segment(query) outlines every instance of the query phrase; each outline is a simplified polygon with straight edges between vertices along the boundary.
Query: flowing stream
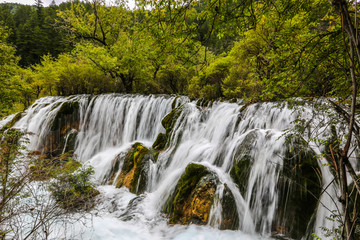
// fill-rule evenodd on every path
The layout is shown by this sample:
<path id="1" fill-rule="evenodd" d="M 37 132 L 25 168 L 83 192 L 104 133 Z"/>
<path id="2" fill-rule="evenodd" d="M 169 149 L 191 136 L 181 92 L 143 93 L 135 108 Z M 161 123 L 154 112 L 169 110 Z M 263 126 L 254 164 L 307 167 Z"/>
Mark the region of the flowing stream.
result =
<path id="1" fill-rule="evenodd" d="M 75 146 L 75 154 L 79 160 L 94 167 L 95 171 L 94 179 L 101 193 L 99 202 L 85 229 L 79 223 L 67 228 L 64 238 L 71 239 L 262 239 L 271 238 L 280 200 L 278 183 L 284 164 L 286 133 L 295 126 L 295 122 L 300 119 L 311 120 L 303 136 L 306 140 L 313 131 L 319 132 L 317 137 L 325 139 L 330 133 L 326 126 L 321 125 L 328 116 L 318 114 L 311 105 L 306 104 L 299 108 L 290 108 L 288 104 L 266 103 L 253 104 L 245 107 L 243 103 L 215 102 L 209 106 L 200 107 L 194 102 L 185 97 L 160 96 L 122 95 L 111 94 L 93 97 L 86 95 L 67 97 L 47 97 L 37 100 L 13 126 L 30 133 L 28 148 L 32 150 L 40 150 L 44 145 L 44 140 L 51 129 L 51 124 L 64 102 L 77 102 L 79 106 L 79 127 Z M 205 166 L 217 175 L 220 182 L 216 191 L 217 196 L 212 205 L 208 224 L 204 226 L 191 225 L 187 226 L 175 225 L 168 225 L 166 216 L 162 213 L 162 207 L 175 189 L 178 181 L 189 163 L 197 163 Z M 106 179 L 112 169 L 116 156 L 127 151 L 133 143 L 138 142 L 150 148 L 159 133 L 166 133 L 160 121 L 171 111 L 173 102 L 181 109 L 170 136 L 170 143 L 165 151 L 161 151 L 157 161 L 150 164 L 148 173 L 149 179 L 145 193 L 138 197 L 125 189 L 106 184 Z M 322 185 L 327 187 L 329 194 L 322 195 L 315 214 L 316 220 L 312 229 L 317 235 L 323 236 L 320 227 L 333 228 L 337 225 L 325 219 L 336 207 L 329 196 L 335 197 L 338 189 L 332 182 L 332 174 L 327 167 L 319 167 L 322 174 Z M 219 230 L 223 208 L 220 202 L 225 185 L 230 189 L 236 202 L 236 212 L 239 219 L 239 230 Z M 247 154 L 254 160 L 248 172 L 248 179 L 244 191 L 240 191 L 230 174 L 240 150 L 246 145 Z M 312 150 L 320 156 L 324 149 L 321 145 L 311 144 Z M 0 122 L 3 125 L 12 120 L 10 117 Z M 326 160 L 319 157 L 319 166 Z M 70 138 L 67 134 L 65 142 Z"/>

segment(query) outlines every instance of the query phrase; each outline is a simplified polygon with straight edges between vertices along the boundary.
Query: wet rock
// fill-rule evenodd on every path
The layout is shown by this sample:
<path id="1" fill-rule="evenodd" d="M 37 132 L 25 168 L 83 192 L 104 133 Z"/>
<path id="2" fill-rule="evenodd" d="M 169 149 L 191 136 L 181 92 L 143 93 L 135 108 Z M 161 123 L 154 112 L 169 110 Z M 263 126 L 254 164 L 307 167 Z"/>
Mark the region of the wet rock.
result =
<path id="1" fill-rule="evenodd" d="M 194 223 L 203 225 L 207 223 L 216 189 L 217 181 L 211 172 L 207 170 L 207 168 L 202 165 L 194 164 L 189 164 L 178 182 L 174 193 L 168 200 L 164 208 L 164 212 L 168 214 L 170 218 L 169 222 L 173 224 L 177 223 L 184 224 Z"/>
<path id="2" fill-rule="evenodd" d="M 157 137 L 157 138 L 152 147 L 157 150 L 162 150 L 166 148 L 169 144 L 169 142 L 170 136 L 177 121 L 182 111 L 183 111 L 182 106 L 178 106 L 180 107 L 175 108 L 167 115 L 162 119 L 162 124 L 166 131 L 164 135 L 164 133 L 160 133 Z"/>
<path id="3" fill-rule="evenodd" d="M 257 131 L 253 130 L 255 131 L 252 131 L 246 136 L 241 144 L 237 150 L 235 156 L 234 164 L 231 170 L 230 171 L 230 175 L 235 183 L 238 185 L 240 191 L 243 195 L 245 194 L 248 182 L 249 176 L 254 160 L 251 155 L 251 151 L 253 147 L 254 143 L 257 139 Z"/>
<path id="4" fill-rule="evenodd" d="M 220 227 L 220 229 L 224 230 L 225 229 L 237 230 L 239 226 L 239 218 L 237 210 L 236 203 L 235 199 L 231 191 L 227 186 L 225 183 L 225 185 L 223 195 L 223 196 L 221 200 L 221 205 L 223 206 L 222 211 L 222 221 Z"/>
<path id="5" fill-rule="evenodd" d="M 285 145 L 286 150 L 283 160 L 283 167 L 279 174 L 279 179 L 277 184 L 278 198 L 277 211 L 273 223 L 272 230 L 274 234 L 288 237 L 296 239 L 301 238 L 307 231 L 311 231 L 314 224 L 314 220 L 313 215 L 316 210 L 321 191 L 321 183 L 320 170 L 317 162 L 316 155 L 302 138 L 298 137 L 288 136 Z M 239 188 L 240 192 L 243 196 L 246 192 L 250 173 L 254 160 L 252 157 L 251 152 L 254 144 L 257 140 L 258 135 L 256 129 L 248 134 L 238 148 L 234 158 L 234 165 L 230 171 L 230 175 Z M 265 205 L 267 204 L 266 199 L 263 199 Z"/>
<path id="6" fill-rule="evenodd" d="M 123 161 L 125 158 L 125 153 L 120 153 L 120 154 L 116 156 L 114 161 L 110 170 L 109 176 L 107 177 L 105 177 L 105 182 L 110 185 L 112 185 L 114 183 L 116 175 L 117 175 L 119 170 L 121 161 Z"/>
<path id="7" fill-rule="evenodd" d="M 0 127 L 0 132 L 3 132 L 10 128 L 12 128 L 15 124 L 22 116 L 22 113 L 24 112 L 20 112 L 16 113 L 12 119 L 11 120 L 11 121 L 6 124 L 1 128 Z"/>
<path id="8" fill-rule="evenodd" d="M 176 108 L 177 102 L 179 100 L 179 96 L 176 96 L 171 105 L 171 108 L 174 109 Z"/>
<path id="9" fill-rule="evenodd" d="M 214 202 L 214 198 L 220 196 L 216 196 L 216 190 L 220 182 L 216 174 L 206 168 L 205 166 L 197 164 L 189 164 L 178 182 L 174 192 L 167 201 L 163 209 L 165 213 L 169 216 L 169 223 L 174 224 L 188 224 L 192 223 L 202 225 L 208 224 L 211 208 Z M 222 229 L 237 229 L 239 221 L 237 214 L 236 205 L 234 198 L 230 190 L 226 187 L 225 187 L 221 203 L 224 210 L 222 214 L 222 220 L 220 227 Z"/>
<path id="10" fill-rule="evenodd" d="M 160 133 L 157 137 L 155 141 L 152 146 L 154 149 L 158 150 L 162 150 L 164 149 L 166 145 L 167 139 L 166 135 L 164 133 Z"/>
<path id="11" fill-rule="evenodd" d="M 79 130 L 80 115 L 79 112 L 79 102 L 63 102 L 53 121 L 50 128 L 50 132 L 47 134 L 44 145 L 42 151 L 49 156 L 56 156 L 62 153 L 65 143 L 69 144 L 67 147 L 69 151 L 74 149 L 75 141 L 76 137 L 75 132 Z M 67 135 L 72 132 L 75 133 L 71 137 Z M 68 137 L 70 137 L 70 142 L 65 140 Z"/>
<path id="12" fill-rule="evenodd" d="M 71 153 L 75 151 L 76 139 L 77 139 L 78 131 L 76 129 L 72 129 L 67 135 L 62 138 L 62 140 L 61 145 L 65 147 L 63 147 L 63 152 L 66 152 Z"/>
<path id="13" fill-rule="evenodd" d="M 311 219 L 317 207 L 321 191 L 321 183 L 320 170 L 317 163 L 316 154 L 310 149 L 302 138 L 288 136 L 286 142 L 287 151 L 286 151 L 283 163 L 283 170 L 280 176 L 278 184 L 279 194 L 277 215 L 273 227 L 273 231 L 295 239 L 300 239 L 308 230 L 312 230 L 311 227 L 314 223 Z"/>
<path id="14" fill-rule="evenodd" d="M 143 194 L 141 195 L 140 195 L 131 200 L 126 208 L 125 212 L 120 215 L 119 217 L 122 221 L 126 221 L 135 220 L 141 215 L 143 211 L 142 207 L 138 207 L 145 198 L 145 195 Z"/>
<path id="15" fill-rule="evenodd" d="M 127 153 L 124 159 L 124 162 L 119 176 L 116 180 L 116 187 L 119 188 L 124 186 L 128 188 L 130 192 L 137 194 L 143 193 L 146 189 L 147 184 L 148 180 L 148 174 L 150 161 L 154 162 L 155 158 L 152 151 L 145 147 L 139 143 L 135 143 Z"/>
<path id="16" fill-rule="evenodd" d="M 182 110 L 182 106 L 178 106 L 180 107 L 175 108 L 168 114 L 163 118 L 162 123 L 163 126 L 166 130 L 166 135 L 167 135 L 172 131 L 175 124 L 183 109 Z"/>

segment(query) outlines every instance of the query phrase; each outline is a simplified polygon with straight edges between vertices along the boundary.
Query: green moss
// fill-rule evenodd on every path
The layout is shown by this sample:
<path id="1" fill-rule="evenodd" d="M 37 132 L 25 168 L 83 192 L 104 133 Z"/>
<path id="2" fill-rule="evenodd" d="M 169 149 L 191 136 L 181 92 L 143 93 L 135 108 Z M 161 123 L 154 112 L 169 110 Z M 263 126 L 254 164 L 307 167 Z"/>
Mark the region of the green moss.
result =
<path id="1" fill-rule="evenodd" d="M 0 129 L 0 132 L 2 132 L 8 129 L 13 127 L 18 120 L 20 120 L 20 119 L 22 116 L 22 112 L 19 112 L 15 114 L 15 115 L 9 123 L 8 123 Z"/>
<path id="2" fill-rule="evenodd" d="M 251 167 L 253 163 L 253 159 L 248 155 L 246 155 L 241 157 L 233 166 L 230 172 L 230 175 L 235 183 L 237 184 L 239 189 L 242 194 L 245 194 L 248 182 L 249 175 L 251 170 Z"/>
<path id="3" fill-rule="evenodd" d="M 134 166 L 135 162 L 136 162 L 136 158 L 139 154 L 139 150 L 140 152 L 144 147 L 141 145 L 142 144 L 137 142 L 137 143 L 134 144 L 130 150 L 126 155 L 124 161 L 121 171 L 125 173 L 125 174 L 129 173 Z"/>
<path id="4" fill-rule="evenodd" d="M 179 99 L 179 96 L 176 96 L 171 105 L 172 109 L 175 109 L 176 107 L 177 100 Z"/>
<path id="5" fill-rule="evenodd" d="M 154 143 L 152 147 L 157 150 L 162 150 L 166 148 L 169 143 L 169 138 L 177 121 L 183 109 L 182 110 L 182 106 L 178 106 L 180 107 L 175 108 L 168 114 L 162 119 L 162 124 L 166 131 L 165 134 L 161 133 L 157 136 L 157 138 Z"/>
<path id="6" fill-rule="evenodd" d="M 183 214 L 181 210 L 182 210 L 180 206 L 184 205 L 185 201 L 189 198 L 192 192 L 202 177 L 209 173 L 206 167 L 202 165 L 194 164 L 189 164 L 186 168 L 184 173 L 181 177 L 178 183 L 174 193 L 168 200 L 163 209 L 165 213 L 167 213 L 171 216 L 170 223 L 175 223 L 179 221 Z"/>
<path id="7" fill-rule="evenodd" d="M 166 135 L 167 135 L 172 131 L 175 124 L 182 111 L 182 106 L 180 106 L 174 109 L 167 115 L 163 118 L 162 123 L 163 126 L 166 130 Z"/>
<path id="8" fill-rule="evenodd" d="M 157 137 L 155 141 L 152 146 L 153 149 L 159 150 L 163 150 L 165 147 L 167 142 L 167 138 L 165 134 L 164 133 L 160 133 Z"/>
<path id="9" fill-rule="evenodd" d="M 249 178 L 249 176 L 253 162 L 254 161 L 251 155 L 251 153 L 252 147 L 257 138 L 257 131 L 253 130 L 255 131 L 252 131 L 246 136 L 241 144 L 238 149 L 235 155 L 234 164 L 230 172 L 230 175 L 235 183 L 238 185 L 239 189 L 242 194 L 245 194 Z"/>
<path id="10" fill-rule="evenodd" d="M 173 123 L 172 121 L 175 115 L 176 111 L 176 109 L 173 110 L 163 118 L 162 123 L 163 126 L 166 130 L 167 131 L 171 130 L 171 125 L 172 127 Z"/>
<path id="11" fill-rule="evenodd" d="M 127 153 L 124 159 L 124 162 L 121 171 L 120 175 L 116 181 L 116 187 L 128 186 L 130 192 L 137 194 L 143 193 L 146 189 L 148 178 L 148 171 L 149 161 L 155 161 L 154 152 L 156 151 L 151 151 L 139 143 L 135 143 L 132 147 Z"/>
<path id="12" fill-rule="evenodd" d="M 147 178 L 146 174 L 148 174 L 142 170 L 144 170 L 143 166 L 144 168 L 145 161 L 149 159 L 149 155 L 148 154 L 150 151 L 146 148 L 141 145 L 137 149 L 137 153 L 134 157 L 134 161 L 136 161 L 137 168 L 136 166 L 135 170 L 134 177 L 132 182 L 130 191 L 134 193 L 138 193 L 143 192 L 146 186 L 147 182 Z"/>

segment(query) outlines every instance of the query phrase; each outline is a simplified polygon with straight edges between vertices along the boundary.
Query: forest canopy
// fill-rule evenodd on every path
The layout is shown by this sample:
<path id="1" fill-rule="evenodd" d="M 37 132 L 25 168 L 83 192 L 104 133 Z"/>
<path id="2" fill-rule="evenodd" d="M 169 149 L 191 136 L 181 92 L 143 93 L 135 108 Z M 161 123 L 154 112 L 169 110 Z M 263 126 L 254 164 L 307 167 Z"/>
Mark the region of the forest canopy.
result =
<path id="1" fill-rule="evenodd" d="M 0 100 L 1 116 L 28 106 L 40 96 L 57 95 L 116 93 L 144 93 L 186 94 L 192 98 L 219 99 L 243 98 L 248 101 L 271 101 L 296 97 L 338 97 L 346 99 L 351 94 L 350 61 L 348 56 L 347 37 L 342 29 L 341 19 L 329 0 L 272 0 L 245 1 L 241 0 L 137 1 L 135 9 L 129 9 L 125 1 L 119 1 L 114 5 L 108 5 L 100 0 L 66 2 L 58 6 L 53 3 L 45 8 L 40 0 L 36 0 L 33 6 L 6 3 L 0 5 Z M 357 13 L 356 5 L 350 2 L 348 6 L 352 15 Z"/>

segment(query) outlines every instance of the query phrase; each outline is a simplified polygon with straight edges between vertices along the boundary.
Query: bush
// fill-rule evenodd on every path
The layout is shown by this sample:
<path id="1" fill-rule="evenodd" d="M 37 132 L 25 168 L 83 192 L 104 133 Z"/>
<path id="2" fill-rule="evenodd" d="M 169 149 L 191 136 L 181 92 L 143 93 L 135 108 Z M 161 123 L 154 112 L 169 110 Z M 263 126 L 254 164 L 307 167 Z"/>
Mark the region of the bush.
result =
<path id="1" fill-rule="evenodd" d="M 49 189 L 58 204 L 63 208 L 69 210 L 87 210 L 91 209 L 94 205 L 94 197 L 100 193 L 94 188 L 94 184 L 90 182 L 90 177 L 95 171 L 90 167 L 87 168 L 81 168 L 77 171 L 73 173 L 65 172 L 57 176 L 55 182 L 51 183 Z"/>

